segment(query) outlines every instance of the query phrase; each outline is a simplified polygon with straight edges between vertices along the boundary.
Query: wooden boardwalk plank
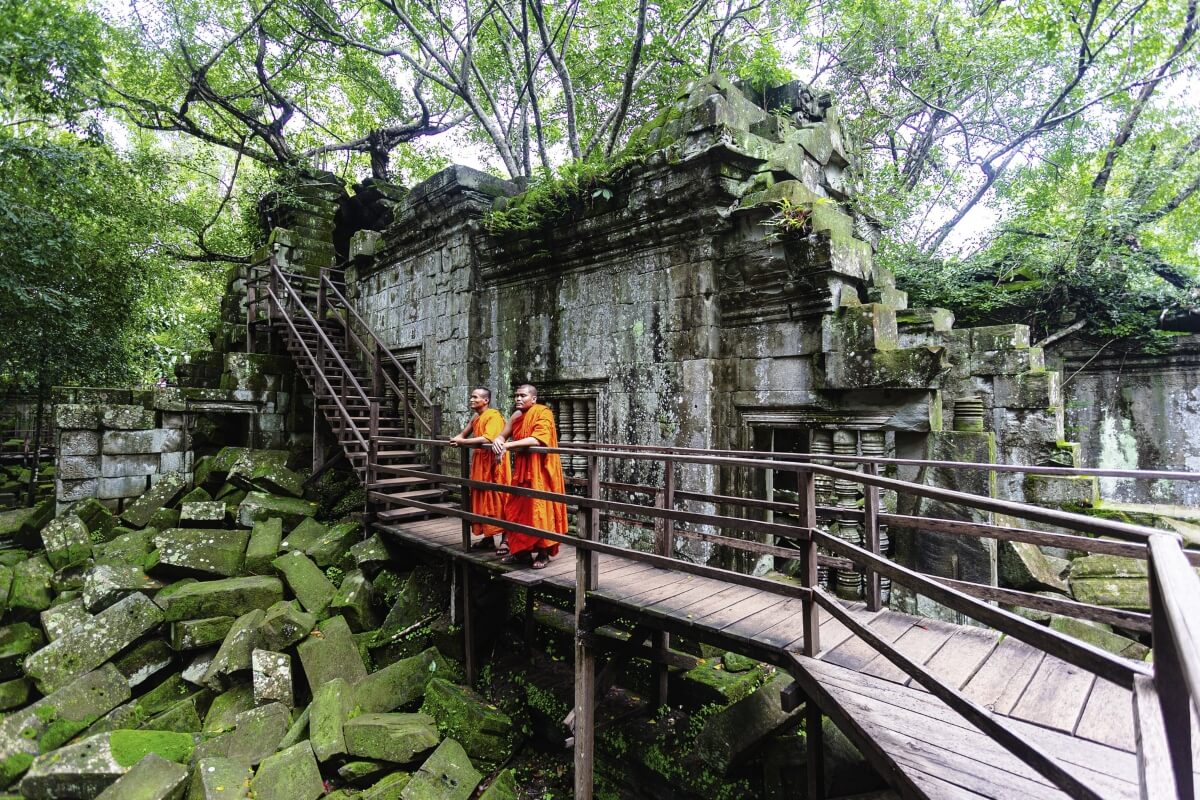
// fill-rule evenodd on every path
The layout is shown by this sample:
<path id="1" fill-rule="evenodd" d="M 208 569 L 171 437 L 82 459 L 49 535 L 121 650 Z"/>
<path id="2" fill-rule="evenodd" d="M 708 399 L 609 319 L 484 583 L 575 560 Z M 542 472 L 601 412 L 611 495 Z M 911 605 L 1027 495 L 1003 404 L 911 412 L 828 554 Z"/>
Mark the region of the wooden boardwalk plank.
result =
<path id="1" fill-rule="evenodd" d="M 1074 731 L 1096 676 L 1088 671 L 1051 656 L 1046 656 L 1011 713 L 1014 717 L 1068 732 Z"/>
<path id="2" fill-rule="evenodd" d="M 822 660 L 850 669 L 859 670 L 878 656 L 878 651 L 859 637 L 852 636 L 825 654 Z M 872 632 L 888 642 L 893 642 L 914 624 L 915 618 L 902 614 L 885 612 L 876 616 L 868 626 Z"/>
<path id="3" fill-rule="evenodd" d="M 894 647 L 901 653 L 918 664 L 923 664 L 955 633 L 956 627 L 936 620 L 921 620 L 916 622 L 894 641 Z M 862 673 L 901 683 L 906 682 L 909 676 L 881 654 L 861 669 Z"/>
<path id="4" fill-rule="evenodd" d="M 1131 692 L 1103 679 L 1097 678 L 1075 731 L 1076 736 L 1123 749 L 1132 752 L 1136 750 Z"/>
<path id="5" fill-rule="evenodd" d="M 971 679 L 997 646 L 999 635 L 994 631 L 970 627 L 957 629 L 941 648 L 924 665 L 942 682 L 955 688 L 960 688 Z M 915 682 L 911 679 L 906 683 L 911 686 L 916 686 Z"/>
<path id="6" fill-rule="evenodd" d="M 1005 637 L 963 689 L 964 695 L 975 702 L 1000 714 L 1007 714 L 1014 707 L 1044 656 L 1043 652 L 1012 637 Z"/>

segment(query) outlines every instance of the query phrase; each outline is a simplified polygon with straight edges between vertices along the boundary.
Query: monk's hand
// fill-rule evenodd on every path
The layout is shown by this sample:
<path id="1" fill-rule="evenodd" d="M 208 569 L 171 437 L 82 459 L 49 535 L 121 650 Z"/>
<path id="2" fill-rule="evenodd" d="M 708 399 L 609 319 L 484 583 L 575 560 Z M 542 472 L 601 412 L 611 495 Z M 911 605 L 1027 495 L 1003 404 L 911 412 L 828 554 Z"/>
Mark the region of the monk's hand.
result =
<path id="1" fill-rule="evenodd" d="M 453 447 L 459 447 L 462 442 L 463 441 L 459 435 L 456 435 L 448 440 L 450 445 Z"/>
<path id="2" fill-rule="evenodd" d="M 503 436 L 498 436 L 491 444 L 492 451 L 497 455 L 502 455 L 505 451 L 505 440 Z"/>

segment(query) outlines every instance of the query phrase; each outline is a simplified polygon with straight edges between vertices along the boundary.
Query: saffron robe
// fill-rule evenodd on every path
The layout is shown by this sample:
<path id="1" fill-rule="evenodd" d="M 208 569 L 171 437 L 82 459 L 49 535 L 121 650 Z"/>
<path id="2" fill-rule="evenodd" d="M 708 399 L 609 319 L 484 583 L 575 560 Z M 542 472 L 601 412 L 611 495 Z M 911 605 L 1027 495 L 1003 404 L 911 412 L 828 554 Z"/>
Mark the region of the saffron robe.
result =
<path id="1" fill-rule="evenodd" d="M 507 456 L 497 459 L 491 448 L 483 447 L 473 450 L 470 474 L 471 480 L 507 485 L 511 483 L 511 470 Z M 486 490 L 474 488 L 470 493 L 472 513 L 502 519 L 504 506 L 508 499 L 507 493 L 499 490 Z M 492 442 L 501 432 L 506 424 L 503 415 L 494 408 L 487 408 L 471 422 L 471 438 L 482 437 Z M 472 526 L 472 534 L 479 536 L 503 535 L 506 531 L 499 526 L 475 522 Z"/>
<path id="2" fill-rule="evenodd" d="M 555 493 L 565 493 L 565 484 L 561 460 L 558 454 L 535 453 L 523 448 L 513 449 L 512 485 Z M 510 494 L 505 505 L 503 519 L 564 535 L 567 531 L 567 507 L 562 503 Z M 547 406 L 535 404 L 528 408 L 513 427 L 511 442 L 533 436 L 544 447 L 558 447 L 558 439 L 553 414 Z M 550 555 L 557 555 L 560 545 L 555 541 L 509 530 L 506 537 L 511 554 L 542 549 Z"/>

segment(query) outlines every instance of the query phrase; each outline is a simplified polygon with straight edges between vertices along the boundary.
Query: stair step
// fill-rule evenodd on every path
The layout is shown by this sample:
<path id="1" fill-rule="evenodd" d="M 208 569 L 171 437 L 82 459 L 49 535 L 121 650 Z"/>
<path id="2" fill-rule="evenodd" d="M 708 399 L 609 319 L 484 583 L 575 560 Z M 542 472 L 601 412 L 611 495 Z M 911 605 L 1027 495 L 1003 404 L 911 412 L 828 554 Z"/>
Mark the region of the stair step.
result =
<path id="1" fill-rule="evenodd" d="M 434 499 L 443 497 L 448 493 L 443 489 L 426 489 L 403 492 L 381 492 L 373 491 L 369 492 L 369 497 L 380 502 L 401 505 L 410 500 L 429 502 Z"/>
<path id="2" fill-rule="evenodd" d="M 377 458 L 404 458 L 423 457 L 424 453 L 418 451 L 402 450 L 389 450 L 387 451 L 381 451 L 377 452 Z M 353 459 L 364 458 L 366 454 L 360 453 L 348 454 L 348 457 Z"/>
<path id="3" fill-rule="evenodd" d="M 434 513 L 425 509 L 409 507 L 405 508 L 381 511 L 376 514 L 376 520 L 387 523 L 422 517 Z M 453 503 L 440 503 L 435 505 L 439 508 L 452 509 L 460 507 Z"/>
<path id="4" fill-rule="evenodd" d="M 384 489 L 433 483 L 430 479 L 418 477 L 397 477 L 377 480 L 371 484 L 370 489 L 373 491 L 380 491 Z"/>

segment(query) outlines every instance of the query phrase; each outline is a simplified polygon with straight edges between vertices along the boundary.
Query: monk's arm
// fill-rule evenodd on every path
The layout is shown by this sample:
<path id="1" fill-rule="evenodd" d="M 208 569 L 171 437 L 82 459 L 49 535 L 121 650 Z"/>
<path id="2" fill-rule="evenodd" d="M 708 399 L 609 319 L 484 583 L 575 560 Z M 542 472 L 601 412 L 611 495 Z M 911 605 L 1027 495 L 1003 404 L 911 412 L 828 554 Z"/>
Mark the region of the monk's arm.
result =
<path id="1" fill-rule="evenodd" d="M 504 450 L 505 443 L 512 434 L 516 421 L 520 419 L 522 415 L 521 411 L 517 410 L 510 416 L 501 432 L 492 442 L 492 449 L 497 454 L 501 454 Z"/>
<path id="2" fill-rule="evenodd" d="M 466 439 L 473 426 L 474 418 L 471 419 L 460 433 L 455 436 L 451 437 L 449 441 L 451 445 L 457 447 L 464 444 L 478 443 Z"/>

